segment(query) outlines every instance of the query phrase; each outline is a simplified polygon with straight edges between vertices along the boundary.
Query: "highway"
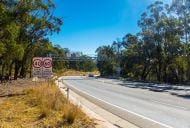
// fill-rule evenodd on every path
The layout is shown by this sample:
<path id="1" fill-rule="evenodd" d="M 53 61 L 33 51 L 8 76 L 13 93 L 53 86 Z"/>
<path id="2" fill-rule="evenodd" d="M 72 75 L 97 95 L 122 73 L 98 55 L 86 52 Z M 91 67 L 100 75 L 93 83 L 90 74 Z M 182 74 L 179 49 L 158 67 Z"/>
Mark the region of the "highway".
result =
<path id="1" fill-rule="evenodd" d="M 105 109 L 136 125 L 143 128 L 190 128 L 190 99 L 176 96 L 169 93 L 163 92 L 157 92 L 143 89 L 139 88 L 133 88 L 126 86 L 121 86 L 115 82 L 109 83 L 104 81 L 104 79 L 98 80 L 94 78 L 83 77 L 79 77 L 64 77 L 63 82 L 72 89 L 72 90 Z M 131 82 L 127 83 L 124 84 L 131 84 Z"/>

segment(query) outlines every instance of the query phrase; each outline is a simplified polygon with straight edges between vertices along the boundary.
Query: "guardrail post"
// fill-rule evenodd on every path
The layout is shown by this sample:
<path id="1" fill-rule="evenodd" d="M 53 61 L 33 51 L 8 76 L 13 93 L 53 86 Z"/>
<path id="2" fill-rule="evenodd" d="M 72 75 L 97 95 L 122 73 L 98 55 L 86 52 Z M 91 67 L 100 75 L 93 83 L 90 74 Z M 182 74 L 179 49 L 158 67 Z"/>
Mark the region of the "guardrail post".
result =
<path id="1" fill-rule="evenodd" d="M 69 88 L 67 88 L 67 101 L 69 101 Z"/>

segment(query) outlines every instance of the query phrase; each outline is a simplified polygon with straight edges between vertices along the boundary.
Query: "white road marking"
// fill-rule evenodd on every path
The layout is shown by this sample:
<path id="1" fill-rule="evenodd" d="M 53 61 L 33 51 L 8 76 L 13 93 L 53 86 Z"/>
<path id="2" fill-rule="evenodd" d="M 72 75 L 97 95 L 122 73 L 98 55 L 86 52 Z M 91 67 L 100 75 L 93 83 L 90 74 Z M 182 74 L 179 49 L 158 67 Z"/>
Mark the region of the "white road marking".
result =
<path id="1" fill-rule="evenodd" d="M 154 120 L 144 116 L 136 113 L 128 110 L 119 106 L 112 104 L 99 98 L 96 98 L 96 97 L 89 94 L 88 93 L 78 89 L 75 87 L 72 86 L 74 85 L 68 84 L 68 81 L 67 83 L 68 85 L 73 87 L 74 89 L 78 90 L 78 91 L 90 96 L 97 100 L 98 100 L 107 104 L 111 106 L 113 106 L 120 109 L 135 115 L 147 120 L 151 121 L 158 124 L 168 128 L 173 128 L 173 127 L 168 125 Z"/>
<path id="2" fill-rule="evenodd" d="M 167 103 L 163 103 L 157 100 L 150 100 L 150 101 L 160 104 L 168 106 L 175 108 L 183 109 L 184 110 L 189 111 L 189 109 L 185 107 L 174 105 Z"/>
<path id="3" fill-rule="evenodd" d="M 150 100 L 148 101 L 154 102 L 160 104 L 169 106 L 175 108 L 183 109 L 184 110 L 189 111 L 189 108 L 183 107 L 184 106 L 173 105 L 168 103 L 164 103 L 158 100 Z M 98 82 L 108 83 L 106 84 L 118 85 L 115 83 L 106 82 L 99 80 L 97 80 L 91 79 Z M 127 87 L 129 86 L 124 86 Z"/>

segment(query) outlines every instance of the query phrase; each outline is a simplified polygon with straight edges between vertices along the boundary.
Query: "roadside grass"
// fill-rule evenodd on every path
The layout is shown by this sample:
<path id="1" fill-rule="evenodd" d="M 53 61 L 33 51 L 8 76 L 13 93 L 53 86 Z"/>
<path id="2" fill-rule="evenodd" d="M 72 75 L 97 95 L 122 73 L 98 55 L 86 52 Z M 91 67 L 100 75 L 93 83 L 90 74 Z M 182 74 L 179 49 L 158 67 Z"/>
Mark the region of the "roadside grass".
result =
<path id="1" fill-rule="evenodd" d="M 90 119 L 81 111 L 79 107 L 75 106 L 67 101 L 58 88 L 55 84 L 48 85 L 47 83 L 42 83 L 44 84 L 39 84 L 35 86 L 29 86 L 22 89 L 20 88 L 14 87 L 13 86 L 11 90 L 9 90 L 9 95 L 0 96 L 0 128 L 23 128 L 38 127 L 36 128 L 45 127 L 49 127 L 49 128 L 53 127 L 60 128 L 58 127 L 71 128 L 94 128 L 95 126 L 94 122 Z"/>

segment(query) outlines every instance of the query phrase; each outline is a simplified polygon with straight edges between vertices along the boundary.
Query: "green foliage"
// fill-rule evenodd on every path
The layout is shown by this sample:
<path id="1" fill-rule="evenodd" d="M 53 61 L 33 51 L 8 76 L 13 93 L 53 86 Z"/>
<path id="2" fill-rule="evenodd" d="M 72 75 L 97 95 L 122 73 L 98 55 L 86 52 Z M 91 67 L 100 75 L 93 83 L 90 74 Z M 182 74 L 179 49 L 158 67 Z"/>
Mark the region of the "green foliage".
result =
<path id="1" fill-rule="evenodd" d="M 4 49 L 4 44 L 2 43 L 0 43 L 0 55 L 1 57 L 3 53 L 4 55 L 5 47 Z"/>
<path id="2" fill-rule="evenodd" d="M 58 45 L 54 45 L 54 47 L 51 42 L 50 43 L 48 39 L 43 39 L 38 43 L 36 44 L 35 53 L 34 51 L 34 56 L 41 57 L 45 57 L 50 55 L 54 57 L 55 61 L 53 61 L 53 70 L 56 72 L 64 69 L 68 69 L 68 68 L 80 71 L 90 72 L 96 70 L 96 62 L 95 62 L 89 57 L 85 55 L 80 55 L 77 59 L 76 56 L 78 55 L 74 55 L 78 53 L 72 53 L 68 50 L 70 49 L 65 49 Z M 75 57 L 71 58 L 73 57 L 69 58 L 72 60 L 67 60 L 67 54 L 70 54 Z M 61 59 L 58 58 L 58 60 L 56 60 L 56 57 L 61 57 Z"/>
<path id="3" fill-rule="evenodd" d="M 1 0 L 0 5 L 0 61 L 2 65 L 2 75 L 4 77 L 5 67 L 8 67 L 6 72 L 9 72 L 10 76 L 12 72 L 12 68 L 15 68 L 14 78 L 16 79 L 18 75 L 24 77 L 26 76 L 26 72 L 30 67 L 31 61 L 35 53 L 43 55 L 52 50 L 53 46 L 49 42 L 44 39 L 48 34 L 52 34 L 54 32 L 60 32 L 60 25 L 62 25 L 62 21 L 51 13 L 55 8 L 55 6 L 51 0 Z M 38 45 L 39 42 L 45 45 Z M 36 49 L 37 47 L 37 51 L 35 51 Z"/>
<path id="4" fill-rule="evenodd" d="M 122 41 L 114 41 L 113 45 L 109 46 L 102 46 L 97 49 L 96 52 L 98 56 L 98 60 L 97 65 L 90 57 L 82 55 L 78 56 L 79 61 L 58 61 L 54 62 L 54 70 L 59 70 L 67 68 L 84 71 L 92 71 L 96 69 L 96 65 L 102 76 L 116 75 L 118 65 L 122 68 L 121 75 L 124 77 L 128 77 L 137 79 L 164 82 L 170 82 L 181 83 L 190 81 L 190 18 L 190 8 L 186 5 L 181 6 L 173 5 L 164 5 L 163 2 L 157 1 L 148 6 L 146 12 L 142 13 L 141 17 L 137 23 L 141 30 L 136 35 L 126 34 L 122 39 Z M 18 75 L 25 78 L 27 70 L 30 70 L 32 57 L 36 56 L 45 57 L 51 53 L 54 56 L 60 56 L 66 58 L 67 54 L 71 54 L 71 58 L 77 58 L 77 53 L 71 53 L 69 49 L 65 49 L 58 45 L 54 45 L 47 39 L 47 35 L 60 31 L 60 27 L 62 24 L 62 20 L 51 13 L 55 8 L 55 6 L 51 0 L 1 0 L 0 5 L 0 57 L 1 75 L 3 76 L 8 73 L 10 77 L 14 67 L 14 76 L 16 80 Z"/>
<path id="5" fill-rule="evenodd" d="M 69 69 L 73 69 L 78 71 L 91 72 L 96 70 L 96 62 L 89 57 L 90 56 L 85 55 L 81 55 L 77 57 L 77 53 L 73 53 L 71 54 L 72 58 L 71 56 L 71 62 L 70 60 L 67 64 L 69 65 L 67 65 Z"/>
<path id="6" fill-rule="evenodd" d="M 189 36 L 190 28 L 190 19 L 189 21 L 190 11 L 188 5 L 179 6 L 175 5 L 164 5 L 163 2 L 157 1 L 147 7 L 147 11 L 142 14 L 140 20 L 138 21 L 138 25 L 141 29 L 141 31 L 135 35 L 129 34 L 123 37 L 123 41 L 119 43 L 120 45 L 119 47 L 121 51 L 120 61 L 118 62 L 122 68 L 122 76 L 136 79 L 156 81 L 162 82 L 177 83 L 182 83 L 190 80 L 190 67 L 187 65 L 190 65 L 190 44 L 190 34 Z M 111 61 L 107 60 L 108 61 L 99 62 L 98 68 L 101 73 L 105 75 L 113 75 L 112 71 L 114 66 L 113 64 L 114 60 Z M 118 56 L 118 52 L 109 52 L 108 48 L 115 47 L 114 46 L 108 46 L 100 47 L 97 51 L 99 57 L 104 56 L 111 58 Z"/>
<path id="7" fill-rule="evenodd" d="M 94 61 L 89 57 L 85 55 L 81 56 L 79 59 L 81 60 L 78 62 L 78 66 L 79 70 L 87 72 L 91 72 L 95 70 L 96 68 L 96 62 Z"/>
<path id="8" fill-rule="evenodd" d="M 98 69 L 100 72 L 101 76 L 107 76 L 116 74 L 116 65 L 117 67 L 116 58 L 116 54 L 114 52 L 114 48 L 110 46 L 101 46 L 103 47 L 99 47 L 96 51 L 98 55 L 98 61 L 97 65 Z"/>

